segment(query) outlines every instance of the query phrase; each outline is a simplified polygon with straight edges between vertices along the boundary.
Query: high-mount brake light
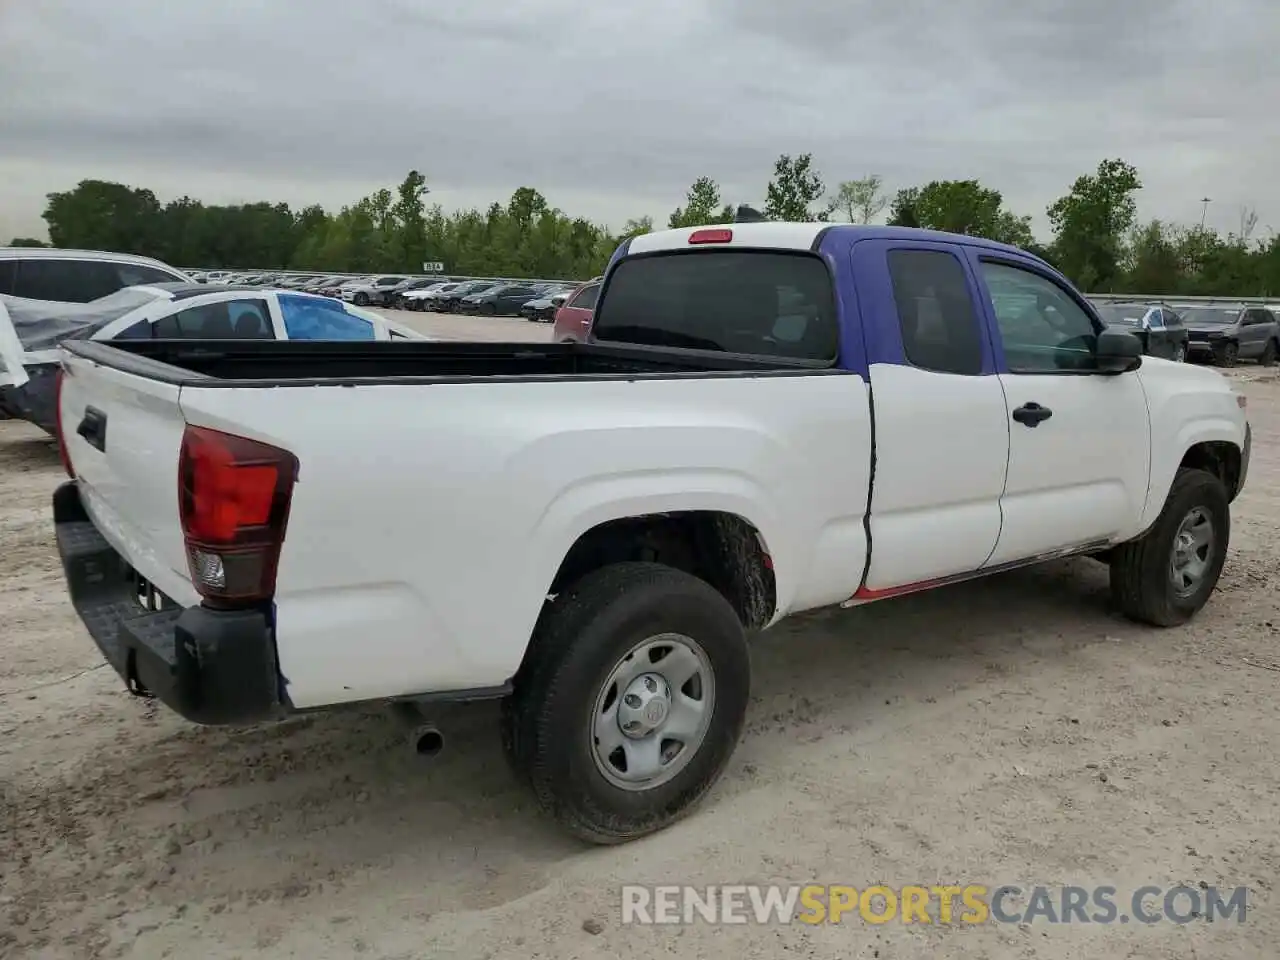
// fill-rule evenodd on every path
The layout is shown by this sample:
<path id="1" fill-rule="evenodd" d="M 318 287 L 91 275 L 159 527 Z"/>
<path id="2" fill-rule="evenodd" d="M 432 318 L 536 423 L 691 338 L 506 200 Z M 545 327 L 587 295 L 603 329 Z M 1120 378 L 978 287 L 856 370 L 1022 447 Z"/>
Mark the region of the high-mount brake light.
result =
<path id="1" fill-rule="evenodd" d="M 298 470 L 298 460 L 287 451 L 262 442 L 201 427 L 186 426 L 179 456 L 179 509 L 193 585 L 210 606 L 235 605 L 269 600 L 274 593 L 277 566 L 286 528 L 292 492 Z"/>
<path id="2" fill-rule="evenodd" d="M 61 403 L 64 381 L 67 375 L 66 368 L 60 365 L 55 374 L 55 427 L 60 461 L 69 478 L 75 480 L 75 474 L 70 459 L 63 428 Z"/>
<path id="3" fill-rule="evenodd" d="M 689 235 L 688 244 L 729 243 L 732 239 L 734 232 L 730 229 L 704 229 L 695 231 Z"/>

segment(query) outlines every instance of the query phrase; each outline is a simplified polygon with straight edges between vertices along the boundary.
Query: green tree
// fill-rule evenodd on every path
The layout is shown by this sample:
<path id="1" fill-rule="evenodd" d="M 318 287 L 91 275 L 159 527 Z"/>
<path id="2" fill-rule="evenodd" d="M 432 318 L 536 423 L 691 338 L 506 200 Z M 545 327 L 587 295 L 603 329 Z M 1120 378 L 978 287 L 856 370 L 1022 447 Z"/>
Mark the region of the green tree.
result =
<path id="1" fill-rule="evenodd" d="M 43 217 L 48 225 L 51 242 L 55 247 L 100 249 L 118 252 L 142 254 L 154 249 L 162 206 L 150 190 L 132 188 L 118 183 L 88 179 L 82 181 L 71 191 L 50 193 Z"/>
<path id="2" fill-rule="evenodd" d="M 890 206 L 888 224 L 892 226 L 916 228 L 921 226 L 916 210 L 921 188 L 915 187 L 899 189 Z"/>
<path id="3" fill-rule="evenodd" d="M 623 230 L 621 235 L 621 239 L 654 232 L 654 224 L 652 218 L 647 216 L 637 218 L 629 219 L 624 225 Z"/>
<path id="4" fill-rule="evenodd" d="M 411 170 L 397 188 L 395 201 L 389 209 L 395 235 L 394 245 L 400 269 L 407 271 L 419 270 L 425 257 L 426 242 L 425 196 L 430 192 L 424 176 L 418 170 Z"/>
<path id="5" fill-rule="evenodd" d="M 860 179 L 840 182 L 833 200 L 833 205 L 849 222 L 865 224 L 872 222 L 878 218 L 888 205 L 888 199 L 883 193 L 883 181 L 879 175 L 873 174 Z"/>
<path id="6" fill-rule="evenodd" d="M 810 208 L 826 194 L 824 182 L 813 166 L 811 154 L 805 153 L 794 158 L 783 153 L 775 163 L 774 176 L 767 186 L 764 216 L 771 220 L 800 222 L 825 221 L 831 212 L 830 206 L 816 211 Z"/>
<path id="7" fill-rule="evenodd" d="M 37 248 L 42 248 L 50 246 L 47 242 L 35 238 L 19 237 L 15 237 L 9 242 L 9 247 Z"/>
<path id="8" fill-rule="evenodd" d="M 733 212 L 730 206 L 722 203 L 720 188 L 715 181 L 707 177 L 698 177 L 687 192 L 685 205 L 674 210 L 667 221 L 670 228 L 693 227 L 711 224 L 733 222 Z"/>
<path id="9" fill-rule="evenodd" d="M 1078 177 L 1068 192 L 1048 207 L 1047 213 L 1055 234 L 1053 244 L 1055 257 L 1065 273 L 1081 286 L 1094 290 L 1110 290 L 1119 278 L 1124 240 L 1136 220 L 1136 204 L 1133 194 L 1142 187 L 1136 169 L 1121 159 L 1107 159 L 1100 163 L 1095 174 Z"/>

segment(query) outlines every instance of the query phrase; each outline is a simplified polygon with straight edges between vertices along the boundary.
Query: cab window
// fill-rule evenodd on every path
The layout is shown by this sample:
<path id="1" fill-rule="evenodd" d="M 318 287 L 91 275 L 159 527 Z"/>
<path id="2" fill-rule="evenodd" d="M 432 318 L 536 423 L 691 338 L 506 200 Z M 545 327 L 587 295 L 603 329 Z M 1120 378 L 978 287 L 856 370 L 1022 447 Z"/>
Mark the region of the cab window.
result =
<path id="1" fill-rule="evenodd" d="M 1097 331 L 1094 322 L 1080 305 L 1060 286 L 1038 273 L 1007 263 L 983 259 L 981 263 L 981 272 L 989 294 L 1001 337 L 1006 363 L 1011 373 L 1056 373 L 1068 371 L 1092 371 L 1096 365 Z"/>

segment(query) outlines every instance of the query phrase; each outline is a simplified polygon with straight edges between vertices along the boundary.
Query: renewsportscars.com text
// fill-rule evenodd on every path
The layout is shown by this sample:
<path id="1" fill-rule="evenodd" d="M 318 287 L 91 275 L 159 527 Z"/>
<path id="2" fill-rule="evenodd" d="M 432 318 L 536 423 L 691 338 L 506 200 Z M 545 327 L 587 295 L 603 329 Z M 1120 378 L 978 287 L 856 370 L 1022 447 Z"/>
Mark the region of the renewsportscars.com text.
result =
<path id="1" fill-rule="evenodd" d="M 969 884 L 945 885 L 867 886 L 805 884 L 801 885 L 624 886 L 620 894 L 623 924 L 831 924 L 847 922 L 921 924 L 1125 924 L 1190 923 L 1197 920 L 1242 923 L 1246 921 L 1248 888 L 1230 888 L 1146 885 L 1124 892 L 1112 886 L 1036 886 Z"/>

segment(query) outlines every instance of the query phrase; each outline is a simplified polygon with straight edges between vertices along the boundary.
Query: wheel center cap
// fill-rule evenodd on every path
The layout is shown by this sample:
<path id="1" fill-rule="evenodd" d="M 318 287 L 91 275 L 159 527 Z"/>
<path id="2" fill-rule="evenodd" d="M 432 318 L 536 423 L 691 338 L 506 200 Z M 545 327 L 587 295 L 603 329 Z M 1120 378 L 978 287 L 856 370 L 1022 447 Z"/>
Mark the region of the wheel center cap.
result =
<path id="1" fill-rule="evenodd" d="M 668 713 L 668 709 L 665 701 L 659 698 L 654 698 L 647 703 L 644 708 L 644 719 L 652 726 L 656 726 L 664 721 Z"/>
<path id="2" fill-rule="evenodd" d="M 654 673 L 647 673 L 635 678 L 627 687 L 622 696 L 617 715 L 618 724 L 623 734 L 632 739 L 639 739 L 651 735 L 665 723 L 670 714 L 671 696 L 669 685 L 661 675 Z"/>

